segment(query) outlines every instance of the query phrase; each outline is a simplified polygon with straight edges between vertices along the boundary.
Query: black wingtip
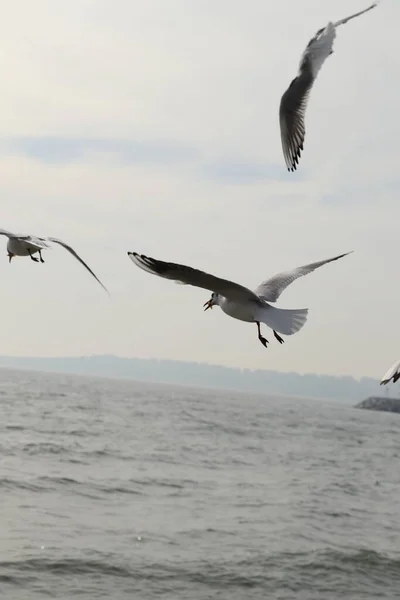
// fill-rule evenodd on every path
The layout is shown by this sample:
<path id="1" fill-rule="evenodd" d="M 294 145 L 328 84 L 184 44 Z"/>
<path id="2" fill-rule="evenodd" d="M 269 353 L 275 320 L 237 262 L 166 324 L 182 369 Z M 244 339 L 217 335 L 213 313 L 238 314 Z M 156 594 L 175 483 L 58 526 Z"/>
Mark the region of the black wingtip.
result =
<path id="1" fill-rule="evenodd" d="M 341 259 L 341 258 L 346 256 L 354 252 L 353 250 L 351 251 L 349 251 L 345 253 L 339 255 L 334 258 L 333 261 Z"/>

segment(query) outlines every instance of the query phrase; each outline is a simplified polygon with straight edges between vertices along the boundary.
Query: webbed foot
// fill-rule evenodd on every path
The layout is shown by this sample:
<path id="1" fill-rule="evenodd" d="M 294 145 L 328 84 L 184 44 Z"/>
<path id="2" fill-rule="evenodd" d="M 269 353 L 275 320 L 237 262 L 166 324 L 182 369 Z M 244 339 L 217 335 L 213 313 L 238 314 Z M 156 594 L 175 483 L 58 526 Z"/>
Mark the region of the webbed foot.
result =
<path id="1" fill-rule="evenodd" d="M 283 344 L 284 343 L 284 339 L 274 330 L 273 331 L 274 335 L 276 339 L 277 339 L 280 344 Z"/>

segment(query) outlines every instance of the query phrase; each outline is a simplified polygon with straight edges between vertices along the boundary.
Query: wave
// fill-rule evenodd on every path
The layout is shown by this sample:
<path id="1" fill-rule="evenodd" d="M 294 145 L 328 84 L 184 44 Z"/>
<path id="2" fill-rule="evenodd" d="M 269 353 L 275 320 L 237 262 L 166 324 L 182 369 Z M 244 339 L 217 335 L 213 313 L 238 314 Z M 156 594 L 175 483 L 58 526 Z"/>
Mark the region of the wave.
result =
<path id="1" fill-rule="evenodd" d="M 163 583 L 175 581 L 204 585 L 214 588 L 248 588 L 261 587 L 268 590 L 272 585 L 275 590 L 278 581 L 282 584 L 282 575 L 285 576 L 284 586 L 293 590 L 308 589 L 313 592 L 321 587 L 335 584 L 337 593 L 342 584 L 348 586 L 350 573 L 353 584 L 358 581 L 359 585 L 371 590 L 371 585 L 381 586 L 389 595 L 380 597 L 391 597 L 387 586 L 390 582 L 396 588 L 400 573 L 400 558 L 391 557 L 372 550 L 361 549 L 353 552 L 345 552 L 330 550 L 309 553 L 280 553 L 266 557 L 260 557 L 239 561 L 198 561 L 186 564 L 169 562 L 161 563 L 151 563 L 121 564 L 117 555 L 111 554 L 102 555 L 97 559 L 61 558 L 57 560 L 46 558 L 30 558 L 25 560 L 7 561 L 0 562 L 0 581 L 5 577 L 9 577 L 9 582 L 17 581 L 19 572 L 25 576 L 43 573 L 75 577 L 96 574 L 104 577 L 131 578 L 137 582 L 143 580 Z M 7 575 L 1 573 L 3 569 Z"/>
<path id="2" fill-rule="evenodd" d="M 26 444 L 22 447 L 22 451 L 30 455 L 55 454 L 71 453 L 71 449 L 59 444 L 57 444 L 50 442 L 45 442 L 35 443 L 31 442 Z"/>
<path id="3" fill-rule="evenodd" d="M 43 476 L 37 479 L 41 481 L 50 484 L 53 488 L 54 486 L 61 487 L 66 486 L 72 489 L 76 493 L 88 497 L 99 497 L 93 494 L 93 492 L 99 492 L 108 494 L 117 493 L 140 495 L 142 495 L 141 491 L 137 489 L 133 489 L 129 487 L 125 487 L 121 485 L 115 486 L 112 484 L 106 484 L 90 481 L 78 481 L 78 480 L 66 477 L 55 477 Z"/>
<path id="4" fill-rule="evenodd" d="M 0 480 L 0 488 L 8 489 L 12 489 L 11 490 L 15 489 L 40 492 L 43 491 L 43 487 L 34 483 L 35 482 L 23 480 L 19 480 L 7 477 L 2 477 Z"/>
<path id="5" fill-rule="evenodd" d="M 164 488 L 174 490 L 182 490 L 186 488 L 195 486 L 198 482 L 187 479 L 173 481 L 155 478 L 131 479 L 124 481 L 120 481 L 106 480 L 101 482 L 80 480 L 69 477 L 51 476 L 44 475 L 31 479 L 14 479 L 10 477 L 6 477 L 0 478 L 0 488 L 20 490 L 27 490 L 31 492 L 36 492 L 53 491 L 62 488 L 79 495 L 94 498 L 99 498 L 104 494 L 117 494 L 146 495 L 154 492 L 154 488 Z"/>
<path id="6" fill-rule="evenodd" d="M 346 552 L 332 549 L 316 553 L 310 561 L 305 555 L 305 559 L 298 561 L 301 567 L 307 569 L 326 568 L 347 571 L 358 571 L 362 572 L 369 571 L 373 568 L 375 572 L 380 571 L 384 574 L 388 575 L 392 572 L 400 577 L 400 556 L 394 557 L 381 553 L 371 549 L 360 549 Z"/>
<path id="7" fill-rule="evenodd" d="M 26 573 L 32 572 L 39 573 L 44 572 L 59 575 L 81 575 L 97 573 L 104 575 L 111 575 L 121 577 L 128 577 L 132 576 L 132 571 L 121 566 L 114 565 L 109 562 L 97 560 L 82 560 L 73 558 L 69 558 L 54 560 L 43 558 L 31 558 L 31 559 L 12 561 L 0 561 L 0 570 L 17 570 Z M 5 577 L 11 579 L 18 580 L 16 576 L 2 575 L 0 572 L 0 581 Z"/>

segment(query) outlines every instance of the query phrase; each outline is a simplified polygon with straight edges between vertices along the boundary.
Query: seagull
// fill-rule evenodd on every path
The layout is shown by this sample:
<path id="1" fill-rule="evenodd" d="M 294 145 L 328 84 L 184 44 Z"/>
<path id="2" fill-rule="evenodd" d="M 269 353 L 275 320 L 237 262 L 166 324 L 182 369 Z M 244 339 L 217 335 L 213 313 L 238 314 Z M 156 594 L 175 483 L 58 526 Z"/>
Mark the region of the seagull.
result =
<path id="1" fill-rule="evenodd" d="M 399 360 L 390 367 L 383 377 L 380 383 L 380 385 L 385 385 L 391 381 L 392 380 L 394 384 L 399 378 L 400 380 L 400 360 Z"/>
<path id="2" fill-rule="evenodd" d="M 188 266 L 158 260 L 133 252 L 127 252 L 129 258 L 139 267 L 148 272 L 174 281 L 178 283 L 195 286 L 212 292 L 211 298 L 203 306 L 206 310 L 217 305 L 229 316 L 242 321 L 255 323 L 257 327 L 259 340 L 265 348 L 269 342 L 261 333 L 260 324 L 264 323 L 272 329 L 276 339 L 282 344 L 284 340 L 277 332 L 286 335 L 291 335 L 299 331 L 307 320 L 308 309 L 297 309 L 293 310 L 274 308 L 269 302 L 276 302 L 284 289 L 298 278 L 305 275 L 326 264 L 337 260 L 351 253 L 349 252 L 324 260 L 299 267 L 291 271 L 280 273 L 263 282 L 253 291 L 239 284 L 215 276 Z"/>
<path id="3" fill-rule="evenodd" d="M 0 229 L 0 235 L 6 236 L 8 238 L 7 247 L 7 254 L 10 264 L 13 256 L 29 256 L 32 261 L 44 263 L 45 262 L 42 257 L 42 250 L 48 249 L 52 248 L 47 242 L 55 243 L 60 245 L 73 255 L 90 273 L 108 294 L 108 291 L 94 273 L 75 251 L 74 249 L 60 239 L 51 237 L 44 238 L 31 235 L 25 235 L 15 234 L 3 229 Z M 40 257 L 38 258 L 33 255 L 37 253 Z"/>
<path id="4" fill-rule="evenodd" d="M 309 42 L 302 56 L 297 77 L 292 82 L 281 98 L 279 113 L 282 147 L 287 169 L 292 172 L 296 170 L 303 146 L 305 135 L 305 126 L 304 119 L 310 92 L 319 71 L 326 58 L 333 53 L 332 49 L 337 27 L 371 10 L 379 4 L 375 1 L 370 7 L 334 23 L 330 22 L 323 28 L 319 30 Z"/>

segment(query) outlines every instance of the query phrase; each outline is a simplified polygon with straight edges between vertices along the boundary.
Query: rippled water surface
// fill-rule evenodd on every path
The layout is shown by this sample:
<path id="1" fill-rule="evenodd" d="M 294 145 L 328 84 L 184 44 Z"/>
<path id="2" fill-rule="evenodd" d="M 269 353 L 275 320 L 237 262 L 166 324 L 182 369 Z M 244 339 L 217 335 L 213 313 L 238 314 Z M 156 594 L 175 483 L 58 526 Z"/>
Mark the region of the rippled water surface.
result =
<path id="1" fill-rule="evenodd" d="M 217 599 L 236 600 L 270 598 L 286 600 L 393 599 L 400 595 L 400 415 L 363 411 L 332 403 L 150 385 L 128 382 L 0 370 L 0 465 L 1 538 L 0 545 L 0 593 L 11 600 L 91 598 L 188 600 Z"/>

